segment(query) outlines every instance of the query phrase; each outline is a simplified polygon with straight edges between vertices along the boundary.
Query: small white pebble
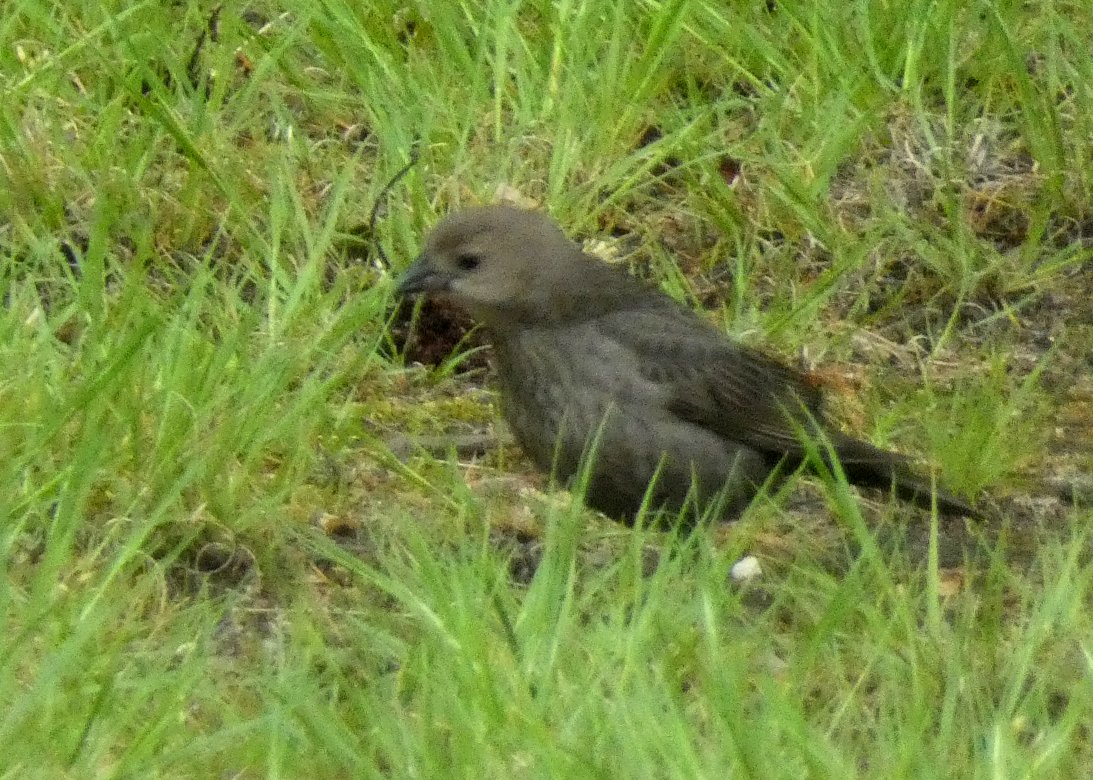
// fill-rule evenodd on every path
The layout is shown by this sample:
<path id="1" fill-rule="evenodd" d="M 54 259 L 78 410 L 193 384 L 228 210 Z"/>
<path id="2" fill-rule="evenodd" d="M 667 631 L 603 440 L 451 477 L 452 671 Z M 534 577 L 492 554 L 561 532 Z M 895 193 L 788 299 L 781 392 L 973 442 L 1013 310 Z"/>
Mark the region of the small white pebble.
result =
<path id="1" fill-rule="evenodd" d="M 762 573 L 760 562 L 755 556 L 749 555 L 739 560 L 731 567 L 730 574 L 731 578 L 737 582 L 746 582 L 759 577 Z"/>

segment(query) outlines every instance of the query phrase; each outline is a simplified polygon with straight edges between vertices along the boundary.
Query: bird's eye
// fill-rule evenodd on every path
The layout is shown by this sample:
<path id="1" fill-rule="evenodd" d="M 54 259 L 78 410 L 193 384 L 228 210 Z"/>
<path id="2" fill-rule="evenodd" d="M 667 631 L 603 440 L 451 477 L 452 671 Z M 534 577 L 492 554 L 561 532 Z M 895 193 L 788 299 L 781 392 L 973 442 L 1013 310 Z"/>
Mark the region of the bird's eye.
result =
<path id="1" fill-rule="evenodd" d="M 462 253 L 456 256 L 456 264 L 461 270 L 468 271 L 474 271 L 480 264 L 481 260 L 478 255 L 471 253 Z"/>

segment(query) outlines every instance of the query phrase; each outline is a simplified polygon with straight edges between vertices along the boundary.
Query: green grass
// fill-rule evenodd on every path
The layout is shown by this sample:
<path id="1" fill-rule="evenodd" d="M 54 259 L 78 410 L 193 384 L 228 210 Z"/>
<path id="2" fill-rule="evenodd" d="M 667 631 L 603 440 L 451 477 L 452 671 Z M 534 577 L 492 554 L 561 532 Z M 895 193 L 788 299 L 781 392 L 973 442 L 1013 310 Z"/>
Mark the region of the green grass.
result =
<path id="1" fill-rule="evenodd" d="M 559 2 L 226 4 L 208 33 L 211 4 L 14 1 L 0 20 L 0 777 L 1082 777 L 1093 762 L 1093 565 L 1090 554 L 1093 153 L 1093 20 L 1082 2 L 846 3 Z M 479 460 L 399 450 L 392 442 L 486 427 L 498 418 L 487 376 L 416 367 L 392 350 L 393 277 L 419 249 L 422 234 L 446 210 L 490 199 L 501 184 L 547 207 L 575 239 L 593 239 L 737 337 L 813 367 L 830 382 L 833 408 L 872 441 L 924 455 L 960 493 L 988 492 L 1000 518 L 983 526 L 934 519 L 826 481 L 759 501 L 740 522 L 686 536 L 613 524 L 544 485 L 504 439 Z M 358 248 L 375 198 L 417 144 L 421 162 L 391 193 L 376 232 L 394 268 Z M 763 561 L 762 577 L 741 586 L 727 572 L 745 554 Z"/>

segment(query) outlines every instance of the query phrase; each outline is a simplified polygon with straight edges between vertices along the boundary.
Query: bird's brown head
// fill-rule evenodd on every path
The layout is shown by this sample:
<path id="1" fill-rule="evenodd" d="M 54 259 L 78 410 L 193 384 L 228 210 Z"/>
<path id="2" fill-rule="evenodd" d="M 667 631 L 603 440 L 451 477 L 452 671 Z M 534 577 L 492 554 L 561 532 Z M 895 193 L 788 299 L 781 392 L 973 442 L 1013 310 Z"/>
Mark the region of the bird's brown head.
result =
<path id="1" fill-rule="evenodd" d="M 485 206 L 458 211 L 446 217 L 428 234 L 424 251 L 401 278 L 398 294 L 439 293 L 487 323 L 518 320 L 560 310 L 559 303 L 569 298 L 584 283 L 587 267 L 599 265 L 583 254 L 546 215 L 509 206 Z"/>

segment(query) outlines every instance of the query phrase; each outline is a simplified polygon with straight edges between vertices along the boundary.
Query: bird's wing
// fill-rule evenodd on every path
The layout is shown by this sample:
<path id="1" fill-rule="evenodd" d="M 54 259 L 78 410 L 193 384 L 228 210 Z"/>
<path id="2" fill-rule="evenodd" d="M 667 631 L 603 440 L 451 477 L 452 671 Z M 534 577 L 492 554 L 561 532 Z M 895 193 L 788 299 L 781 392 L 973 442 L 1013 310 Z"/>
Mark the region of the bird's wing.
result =
<path id="1" fill-rule="evenodd" d="M 804 455 L 798 430 L 812 428 L 812 421 L 822 422 L 820 391 L 805 375 L 757 351 L 732 342 L 686 311 L 666 306 L 612 313 L 599 318 L 600 330 L 632 353 L 644 378 L 661 386 L 668 411 L 680 418 L 761 451 L 777 454 Z"/>
<path id="2" fill-rule="evenodd" d="M 936 489 L 914 471 L 908 458 L 829 428 L 823 416 L 819 388 L 803 374 L 757 351 L 734 343 L 686 311 L 653 304 L 641 308 L 606 314 L 598 319 L 597 329 L 630 355 L 642 379 L 660 389 L 650 397 L 657 398 L 668 413 L 718 435 L 776 458 L 784 456 L 798 462 L 807 455 L 800 433 L 826 434 L 850 482 L 881 488 L 894 487 L 897 495 L 927 507 L 935 500 L 940 511 L 976 517 L 979 513 L 960 498 Z"/>

